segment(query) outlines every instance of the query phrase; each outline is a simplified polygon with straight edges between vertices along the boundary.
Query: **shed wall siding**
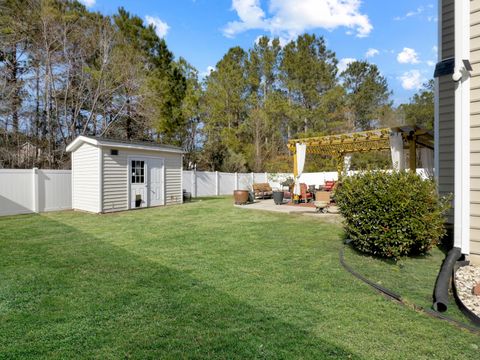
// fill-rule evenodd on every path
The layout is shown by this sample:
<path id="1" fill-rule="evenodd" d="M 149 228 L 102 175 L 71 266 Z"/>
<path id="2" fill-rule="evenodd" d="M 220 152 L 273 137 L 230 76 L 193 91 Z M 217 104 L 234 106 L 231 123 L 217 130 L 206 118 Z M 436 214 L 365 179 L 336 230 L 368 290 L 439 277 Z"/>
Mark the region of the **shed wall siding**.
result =
<path id="1" fill-rule="evenodd" d="M 104 171 L 103 180 L 103 211 L 108 212 L 126 210 L 128 209 L 128 156 L 147 156 L 163 158 L 164 160 L 165 182 L 164 186 L 165 192 L 165 201 L 167 205 L 182 203 L 182 187 L 181 183 L 182 171 L 182 155 L 165 152 L 136 150 L 132 150 L 118 149 L 118 155 L 110 155 L 110 150 L 113 148 L 103 147 L 103 167 Z"/>
<path id="2" fill-rule="evenodd" d="M 166 181 L 165 192 L 165 200 L 167 205 L 174 204 L 183 203 L 182 174 L 182 156 L 176 156 L 171 156 L 165 157 L 165 177 Z"/>
<path id="3" fill-rule="evenodd" d="M 443 195 L 452 194 L 454 191 L 454 115 L 455 109 L 454 100 L 455 84 L 450 75 L 439 77 L 439 88 L 438 99 L 439 105 L 438 118 L 439 130 L 438 151 L 439 161 L 438 178 L 439 192 Z M 442 35 L 441 52 L 442 60 L 454 57 L 454 0 L 442 0 L 442 20 L 441 27 Z M 451 209 L 447 216 L 447 222 L 453 225 L 453 209 Z"/>
<path id="4" fill-rule="evenodd" d="M 128 210 L 128 184 L 127 173 L 128 169 L 127 164 L 127 156 L 124 152 L 120 151 L 118 156 L 114 156 L 110 155 L 110 148 L 104 148 L 103 155 L 103 211 L 107 212 L 124 210 Z"/>
<path id="5" fill-rule="evenodd" d="M 471 156 L 470 162 L 471 182 L 470 186 L 471 206 L 470 223 L 471 221 L 470 240 L 470 259 L 473 263 L 480 264 L 480 0 L 472 0 L 470 3 L 470 59 L 473 69 L 471 76 L 470 85 L 471 89 L 470 96 L 471 110 L 470 123 L 470 134 Z"/>
<path id="6" fill-rule="evenodd" d="M 87 143 L 84 143 L 72 154 L 74 167 L 72 177 L 72 183 L 73 187 L 72 192 L 72 206 L 74 209 L 94 212 L 101 212 L 100 206 L 99 169 L 99 148 Z"/>

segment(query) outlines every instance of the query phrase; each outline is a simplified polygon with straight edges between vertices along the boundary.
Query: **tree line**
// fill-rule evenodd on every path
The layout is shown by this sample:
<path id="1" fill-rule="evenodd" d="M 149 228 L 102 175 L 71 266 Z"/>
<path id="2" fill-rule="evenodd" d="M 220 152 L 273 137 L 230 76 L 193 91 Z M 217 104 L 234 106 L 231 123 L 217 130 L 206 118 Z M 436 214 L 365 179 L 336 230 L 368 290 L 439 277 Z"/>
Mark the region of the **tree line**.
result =
<path id="1" fill-rule="evenodd" d="M 323 37 L 305 33 L 282 47 L 278 38 L 260 37 L 250 49 L 231 47 L 208 75 L 200 79 L 198 71 L 183 58 L 176 59 L 164 40 L 158 37 L 153 26 L 144 24 L 143 20 L 121 8 L 111 17 L 90 11 L 77 1 L 46 0 L 0 0 L 0 167 L 23 167 L 66 168 L 70 166 L 66 147 L 78 134 L 132 140 L 147 140 L 180 146 L 186 150 L 184 161 L 185 168 L 227 171 L 285 171 L 291 168 L 286 142 L 289 138 L 324 135 L 348 131 L 364 130 L 401 123 L 418 124 L 432 128 L 433 122 L 433 92 L 430 84 L 411 99 L 410 103 L 394 108 L 387 82 L 376 65 L 363 61 L 352 62 L 340 73 L 335 52 L 329 50 Z M 328 159 L 319 158 L 314 163 L 318 166 L 329 166 Z"/>

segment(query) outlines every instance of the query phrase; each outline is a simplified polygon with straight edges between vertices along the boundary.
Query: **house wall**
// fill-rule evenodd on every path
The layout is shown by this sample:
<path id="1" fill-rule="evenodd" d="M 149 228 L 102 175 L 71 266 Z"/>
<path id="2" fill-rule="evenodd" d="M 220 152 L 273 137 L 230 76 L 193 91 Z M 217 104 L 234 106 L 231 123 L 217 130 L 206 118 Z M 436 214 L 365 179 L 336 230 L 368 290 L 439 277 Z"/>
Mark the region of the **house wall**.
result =
<path id="1" fill-rule="evenodd" d="M 130 150 L 118 148 L 118 155 L 110 155 L 110 150 L 116 147 L 103 147 L 103 212 L 119 211 L 128 209 L 128 156 L 150 156 L 159 157 L 164 159 L 165 173 L 165 183 L 164 187 L 165 191 L 165 201 L 167 205 L 182 203 L 182 154 L 154 151 L 134 150 Z"/>
<path id="2" fill-rule="evenodd" d="M 72 153 L 72 170 L 72 208 L 74 209 L 95 212 L 101 212 L 100 199 L 100 183 L 99 160 L 100 149 L 88 143 L 83 143 L 77 150 Z"/>
<path id="3" fill-rule="evenodd" d="M 438 147 L 438 161 L 439 165 L 438 174 L 438 184 L 440 194 L 444 195 L 453 194 L 454 190 L 454 119 L 455 105 L 454 100 L 455 84 L 450 75 L 439 77 L 438 82 L 438 101 L 439 105 L 438 112 L 438 124 L 439 130 Z M 443 0 L 441 3 L 441 21 L 440 25 L 441 37 L 441 61 L 455 56 L 454 30 L 454 0 Z M 447 216 L 447 222 L 453 224 L 454 220 L 452 207 Z"/>
<path id="4" fill-rule="evenodd" d="M 470 260 L 475 263 L 480 264 L 480 0 L 472 0 L 470 3 L 470 59 L 473 69 L 471 73 L 470 88 L 470 110 L 471 114 L 470 119 L 471 154 L 470 165 L 470 179 L 471 183 L 470 190 L 471 211 L 470 220 Z"/>

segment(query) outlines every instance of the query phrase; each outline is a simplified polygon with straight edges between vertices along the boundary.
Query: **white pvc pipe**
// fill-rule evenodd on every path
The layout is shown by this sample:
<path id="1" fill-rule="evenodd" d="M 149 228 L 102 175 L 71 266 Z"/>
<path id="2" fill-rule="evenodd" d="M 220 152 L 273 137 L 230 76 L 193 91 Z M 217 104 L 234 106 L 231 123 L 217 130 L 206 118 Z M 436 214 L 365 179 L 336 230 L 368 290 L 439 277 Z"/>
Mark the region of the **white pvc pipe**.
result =
<path id="1" fill-rule="evenodd" d="M 469 254 L 470 212 L 470 82 L 468 72 L 464 69 L 463 60 L 470 58 L 470 0 L 455 0 L 455 70 L 454 79 L 458 79 L 455 86 L 455 114 L 454 177 L 454 246 L 461 248 L 463 254 Z"/>

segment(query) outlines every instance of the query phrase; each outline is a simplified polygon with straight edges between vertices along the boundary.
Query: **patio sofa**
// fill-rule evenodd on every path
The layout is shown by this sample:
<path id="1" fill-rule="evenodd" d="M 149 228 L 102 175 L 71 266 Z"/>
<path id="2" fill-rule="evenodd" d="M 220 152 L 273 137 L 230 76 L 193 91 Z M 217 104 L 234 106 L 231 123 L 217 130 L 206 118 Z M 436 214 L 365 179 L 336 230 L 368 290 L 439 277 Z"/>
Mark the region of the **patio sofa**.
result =
<path id="1" fill-rule="evenodd" d="M 273 192 L 271 186 L 267 183 L 254 183 L 252 187 L 255 195 L 255 198 L 265 199 L 270 198 L 272 198 L 273 194 Z"/>

